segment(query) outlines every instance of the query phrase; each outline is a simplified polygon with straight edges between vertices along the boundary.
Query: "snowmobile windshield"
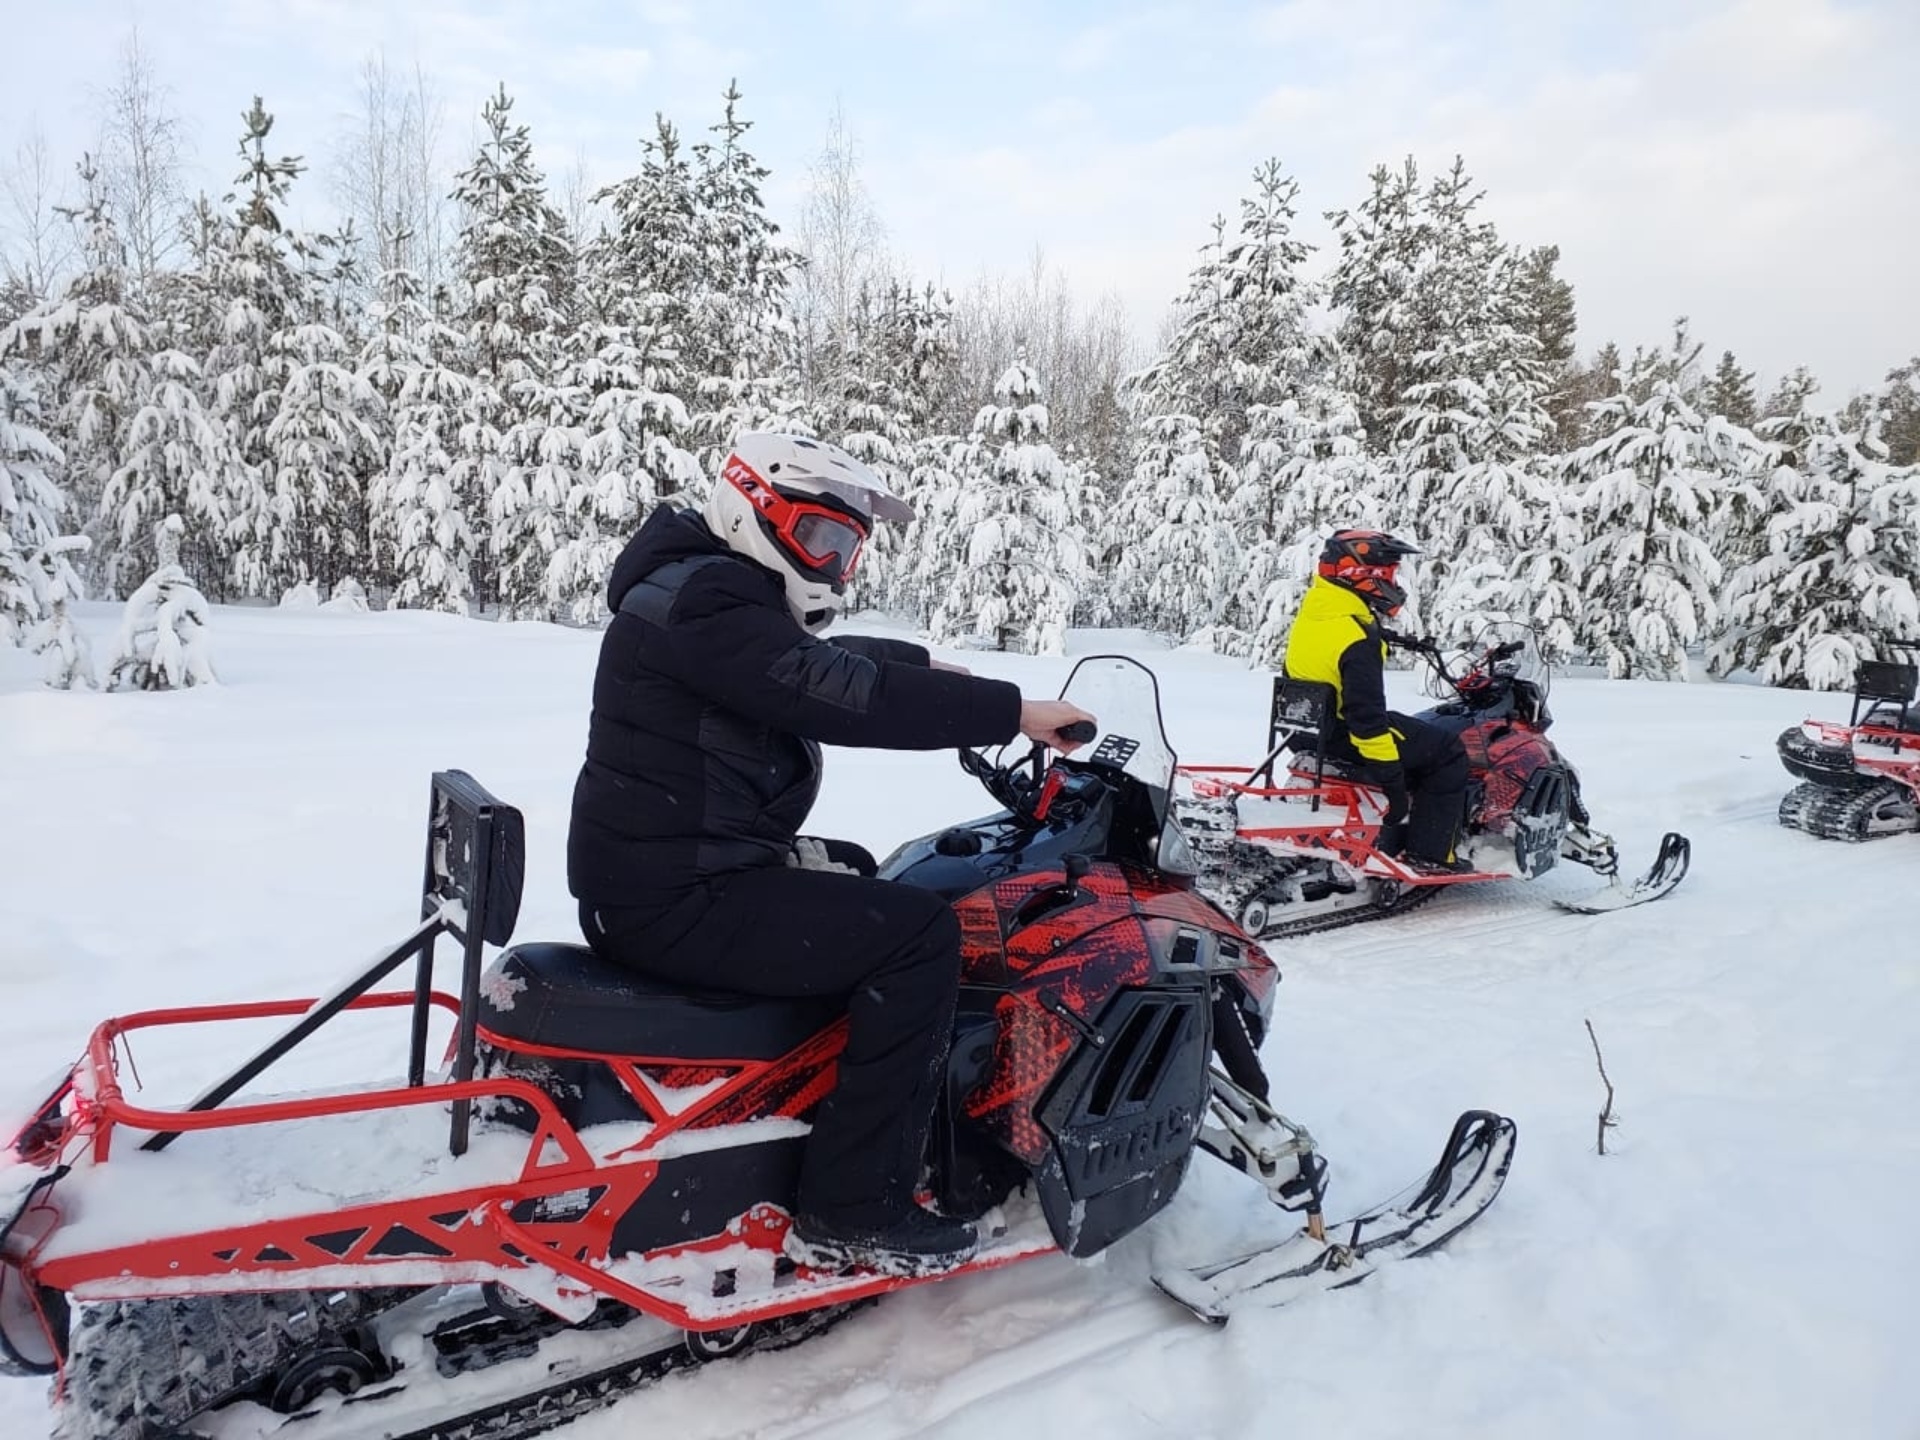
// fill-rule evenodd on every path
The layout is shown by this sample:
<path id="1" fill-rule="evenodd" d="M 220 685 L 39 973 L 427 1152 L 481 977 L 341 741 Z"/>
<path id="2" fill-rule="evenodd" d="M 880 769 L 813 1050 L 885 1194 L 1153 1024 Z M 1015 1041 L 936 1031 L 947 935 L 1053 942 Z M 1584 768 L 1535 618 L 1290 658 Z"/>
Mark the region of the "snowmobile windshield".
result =
<path id="1" fill-rule="evenodd" d="M 1550 690 L 1551 671 L 1546 662 L 1536 632 L 1520 622 L 1499 621 L 1484 626 L 1469 645 L 1445 654 L 1445 670 L 1460 683 L 1460 694 L 1514 681 L 1532 684 L 1543 701 Z M 1454 687 L 1429 663 L 1421 682 L 1422 693 L 1437 700 L 1450 700 L 1457 694 Z"/>
<path id="2" fill-rule="evenodd" d="M 1533 685 L 1543 698 L 1549 693 L 1551 673 L 1540 646 L 1538 634 L 1530 627 L 1518 622 L 1504 621 L 1489 624 L 1477 635 L 1466 657 L 1469 666 L 1502 679 L 1522 681 Z"/>
<path id="3" fill-rule="evenodd" d="M 1070 758 L 1095 769 L 1119 772 L 1136 781 L 1147 791 L 1156 821 L 1164 824 L 1176 761 L 1175 753 L 1165 734 L 1156 677 L 1149 669 L 1126 656 L 1089 656 L 1078 662 L 1059 695 L 1095 717 L 1099 728 L 1093 741 Z"/>

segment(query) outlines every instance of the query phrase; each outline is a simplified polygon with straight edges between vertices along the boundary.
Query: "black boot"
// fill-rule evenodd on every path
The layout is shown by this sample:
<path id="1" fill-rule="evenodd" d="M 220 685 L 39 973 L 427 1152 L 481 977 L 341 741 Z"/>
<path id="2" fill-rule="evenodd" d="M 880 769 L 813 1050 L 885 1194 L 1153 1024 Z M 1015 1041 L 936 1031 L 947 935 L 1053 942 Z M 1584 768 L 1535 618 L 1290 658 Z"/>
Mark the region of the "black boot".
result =
<path id="1" fill-rule="evenodd" d="M 873 1227 L 845 1224 L 804 1214 L 796 1216 L 784 1240 L 785 1256 L 801 1266 L 831 1271 L 860 1268 L 892 1276 L 917 1277 L 952 1268 L 970 1259 L 977 1249 L 977 1234 L 972 1223 L 945 1218 L 915 1205 L 896 1221 Z"/>
<path id="2" fill-rule="evenodd" d="M 1465 868 L 1455 855 L 1455 848 L 1464 818 L 1464 794 L 1460 792 L 1414 795 L 1404 837 L 1404 853 L 1407 859 L 1419 862 L 1428 869 L 1453 870 Z"/>

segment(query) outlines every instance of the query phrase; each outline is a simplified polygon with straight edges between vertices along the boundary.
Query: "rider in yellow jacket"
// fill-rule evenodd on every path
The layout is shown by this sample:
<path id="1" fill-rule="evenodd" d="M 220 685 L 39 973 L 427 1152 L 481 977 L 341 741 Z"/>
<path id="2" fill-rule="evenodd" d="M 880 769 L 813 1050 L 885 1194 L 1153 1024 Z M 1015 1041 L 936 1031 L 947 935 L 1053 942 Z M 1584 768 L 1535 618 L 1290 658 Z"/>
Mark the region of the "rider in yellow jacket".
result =
<path id="1" fill-rule="evenodd" d="M 1401 558 L 1420 552 L 1403 541 L 1379 531 L 1349 529 L 1335 532 L 1326 543 L 1317 569 L 1289 635 L 1283 668 L 1291 678 L 1327 683 L 1335 689 L 1338 723 L 1331 731 L 1329 753 L 1360 766 L 1364 777 L 1387 792 L 1388 806 L 1378 842 L 1380 850 L 1431 866 L 1456 867 L 1455 847 L 1464 815 L 1468 760 L 1458 736 L 1386 708 L 1383 662 L 1388 650 L 1380 625 L 1403 607 L 1407 596 L 1396 575 Z"/>

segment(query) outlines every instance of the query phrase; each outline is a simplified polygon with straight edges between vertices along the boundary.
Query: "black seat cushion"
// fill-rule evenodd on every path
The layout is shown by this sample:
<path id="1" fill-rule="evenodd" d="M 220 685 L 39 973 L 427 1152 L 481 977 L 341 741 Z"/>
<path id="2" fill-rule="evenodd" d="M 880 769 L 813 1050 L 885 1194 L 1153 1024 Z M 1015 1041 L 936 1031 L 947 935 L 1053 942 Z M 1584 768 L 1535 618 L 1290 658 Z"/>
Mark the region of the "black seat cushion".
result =
<path id="1" fill-rule="evenodd" d="M 552 1047 L 621 1056 L 674 1058 L 692 1061 L 769 1060 L 783 1056 L 845 1012 L 837 1001 L 772 999 L 722 991 L 689 991 L 655 981 L 597 956 L 583 945 L 537 942 L 516 946 L 502 953 L 482 978 L 479 1024 L 502 1041 L 518 1040 Z"/>

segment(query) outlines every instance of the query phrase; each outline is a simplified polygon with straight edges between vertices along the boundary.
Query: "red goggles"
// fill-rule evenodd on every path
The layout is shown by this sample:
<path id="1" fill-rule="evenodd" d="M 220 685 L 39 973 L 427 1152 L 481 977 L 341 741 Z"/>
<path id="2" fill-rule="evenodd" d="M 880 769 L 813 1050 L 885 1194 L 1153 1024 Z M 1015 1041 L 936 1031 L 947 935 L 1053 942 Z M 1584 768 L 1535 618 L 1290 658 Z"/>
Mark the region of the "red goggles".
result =
<path id="1" fill-rule="evenodd" d="M 780 494 L 738 456 L 730 458 L 721 477 L 733 485 L 751 502 L 783 548 L 808 567 L 843 583 L 852 577 L 869 531 L 864 524 L 844 512 L 825 504 Z"/>

